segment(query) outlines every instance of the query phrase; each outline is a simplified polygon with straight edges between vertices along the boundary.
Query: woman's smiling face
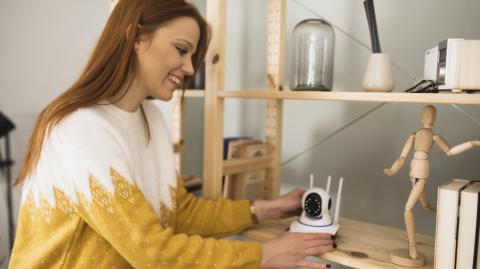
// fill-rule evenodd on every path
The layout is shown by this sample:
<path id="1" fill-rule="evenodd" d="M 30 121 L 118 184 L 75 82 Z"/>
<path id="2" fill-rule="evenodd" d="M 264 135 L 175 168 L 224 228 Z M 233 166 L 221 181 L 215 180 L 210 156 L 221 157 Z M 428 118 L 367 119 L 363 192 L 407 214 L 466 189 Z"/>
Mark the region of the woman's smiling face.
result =
<path id="1" fill-rule="evenodd" d="M 191 76 L 195 73 L 192 63 L 192 56 L 196 51 L 200 35 L 200 29 L 195 19 L 188 17 L 179 17 L 161 26 L 148 38 L 141 38 L 136 42 L 135 47 L 138 62 L 137 81 L 140 87 L 145 90 L 146 96 L 151 96 L 157 99 L 167 101 L 171 99 L 173 95 L 173 91 L 182 87 L 185 76 Z"/>

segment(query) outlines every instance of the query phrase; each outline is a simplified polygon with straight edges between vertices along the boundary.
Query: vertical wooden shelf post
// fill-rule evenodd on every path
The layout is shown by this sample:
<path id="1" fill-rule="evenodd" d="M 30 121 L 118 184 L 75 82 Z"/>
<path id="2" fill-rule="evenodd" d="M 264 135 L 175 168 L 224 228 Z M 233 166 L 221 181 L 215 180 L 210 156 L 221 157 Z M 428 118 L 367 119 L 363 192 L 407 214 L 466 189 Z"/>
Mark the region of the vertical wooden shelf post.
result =
<path id="1" fill-rule="evenodd" d="M 174 147 L 176 168 L 180 176 L 184 167 L 185 155 L 184 136 L 185 138 L 185 107 L 182 103 L 181 96 L 181 91 L 175 91 L 173 97 L 171 101 L 173 106 L 172 117 L 172 138 Z"/>
<path id="2" fill-rule="evenodd" d="M 217 92 L 224 89 L 225 44 L 226 10 L 226 0 L 207 0 L 206 14 L 207 20 L 211 27 L 211 42 L 206 57 L 205 99 L 204 148 L 203 181 L 203 196 L 208 199 L 212 199 L 221 197 L 223 164 L 223 140 L 224 118 L 224 99 L 218 97 Z"/>
<path id="3" fill-rule="evenodd" d="M 269 9 L 267 47 L 267 91 L 282 91 L 284 79 L 284 44 L 286 4 L 286 0 L 269 0 Z M 279 194 L 281 174 L 282 133 L 283 111 L 283 100 L 280 99 L 276 100 L 267 100 L 266 119 L 266 140 L 270 145 L 273 158 L 271 168 L 267 169 L 264 197 L 269 199 L 277 197 Z"/>

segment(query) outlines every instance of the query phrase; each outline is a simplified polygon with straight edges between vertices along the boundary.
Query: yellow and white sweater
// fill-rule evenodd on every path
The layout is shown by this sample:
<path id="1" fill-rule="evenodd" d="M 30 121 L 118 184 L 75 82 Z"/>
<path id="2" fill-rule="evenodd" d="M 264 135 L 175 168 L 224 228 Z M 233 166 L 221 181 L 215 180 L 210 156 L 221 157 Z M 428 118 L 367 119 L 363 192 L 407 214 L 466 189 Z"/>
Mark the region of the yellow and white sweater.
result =
<path id="1" fill-rule="evenodd" d="M 131 114 L 112 105 L 101 105 L 77 110 L 62 121 L 45 141 L 37 168 L 25 182 L 15 242 L 9 268 L 226 268 L 258 268 L 261 256 L 261 247 L 259 243 L 214 239 L 236 233 L 252 225 L 247 200 L 233 201 L 222 199 L 214 201 L 201 200 L 187 193 L 175 171 L 173 151 L 161 111 L 150 101 L 143 101 L 142 106 L 149 125 L 151 138 L 148 142 L 141 108 Z"/>

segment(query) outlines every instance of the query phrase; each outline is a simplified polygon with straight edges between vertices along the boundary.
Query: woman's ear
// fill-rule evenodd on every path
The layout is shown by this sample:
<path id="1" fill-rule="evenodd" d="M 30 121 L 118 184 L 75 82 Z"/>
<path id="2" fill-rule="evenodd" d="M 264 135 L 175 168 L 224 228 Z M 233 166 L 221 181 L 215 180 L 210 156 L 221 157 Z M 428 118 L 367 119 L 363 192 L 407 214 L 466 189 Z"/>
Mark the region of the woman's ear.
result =
<path id="1" fill-rule="evenodd" d="M 129 24 L 126 28 L 125 33 L 125 37 L 127 40 L 131 38 L 132 34 L 132 32 L 134 29 L 132 24 Z"/>
<path id="2" fill-rule="evenodd" d="M 139 40 L 136 40 L 134 44 L 134 49 L 136 53 L 138 53 L 140 49 L 141 43 Z"/>
<path id="3" fill-rule="evenodd" d="M 134 28 L 133 24 L 129 24 L 131 25 L 128 25 L 125 31 L 125 37 L 128 41 L 131 38 L 136 38 L 136 34 L 135 36 L 132 36 L 133 33 L 131 32 L 135 29 Z M 139 53 L 138 52 L 140 48 L 141 42 L 139 39 L 135 40 L 134 47 L 135 52 Z"/>

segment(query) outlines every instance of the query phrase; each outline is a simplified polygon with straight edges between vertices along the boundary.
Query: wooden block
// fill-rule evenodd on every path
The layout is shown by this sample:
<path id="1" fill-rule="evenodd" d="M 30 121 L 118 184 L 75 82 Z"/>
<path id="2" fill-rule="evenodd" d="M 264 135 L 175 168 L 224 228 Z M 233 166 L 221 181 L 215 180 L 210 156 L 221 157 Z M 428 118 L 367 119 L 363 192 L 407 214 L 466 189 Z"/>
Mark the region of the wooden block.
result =
<path id="1" fill-rule="evenodd" d="M 426 257 L 423 253 L 419 252 L 416 254 L 418 255 L 416 259 L 412 259 L 410 258 L 408 249 L 394 249 L 390 254 L 390 259 L 392 263 L 405 267 L 414 268 L 416 268 L 424 266 L 426 261 Z"/>

